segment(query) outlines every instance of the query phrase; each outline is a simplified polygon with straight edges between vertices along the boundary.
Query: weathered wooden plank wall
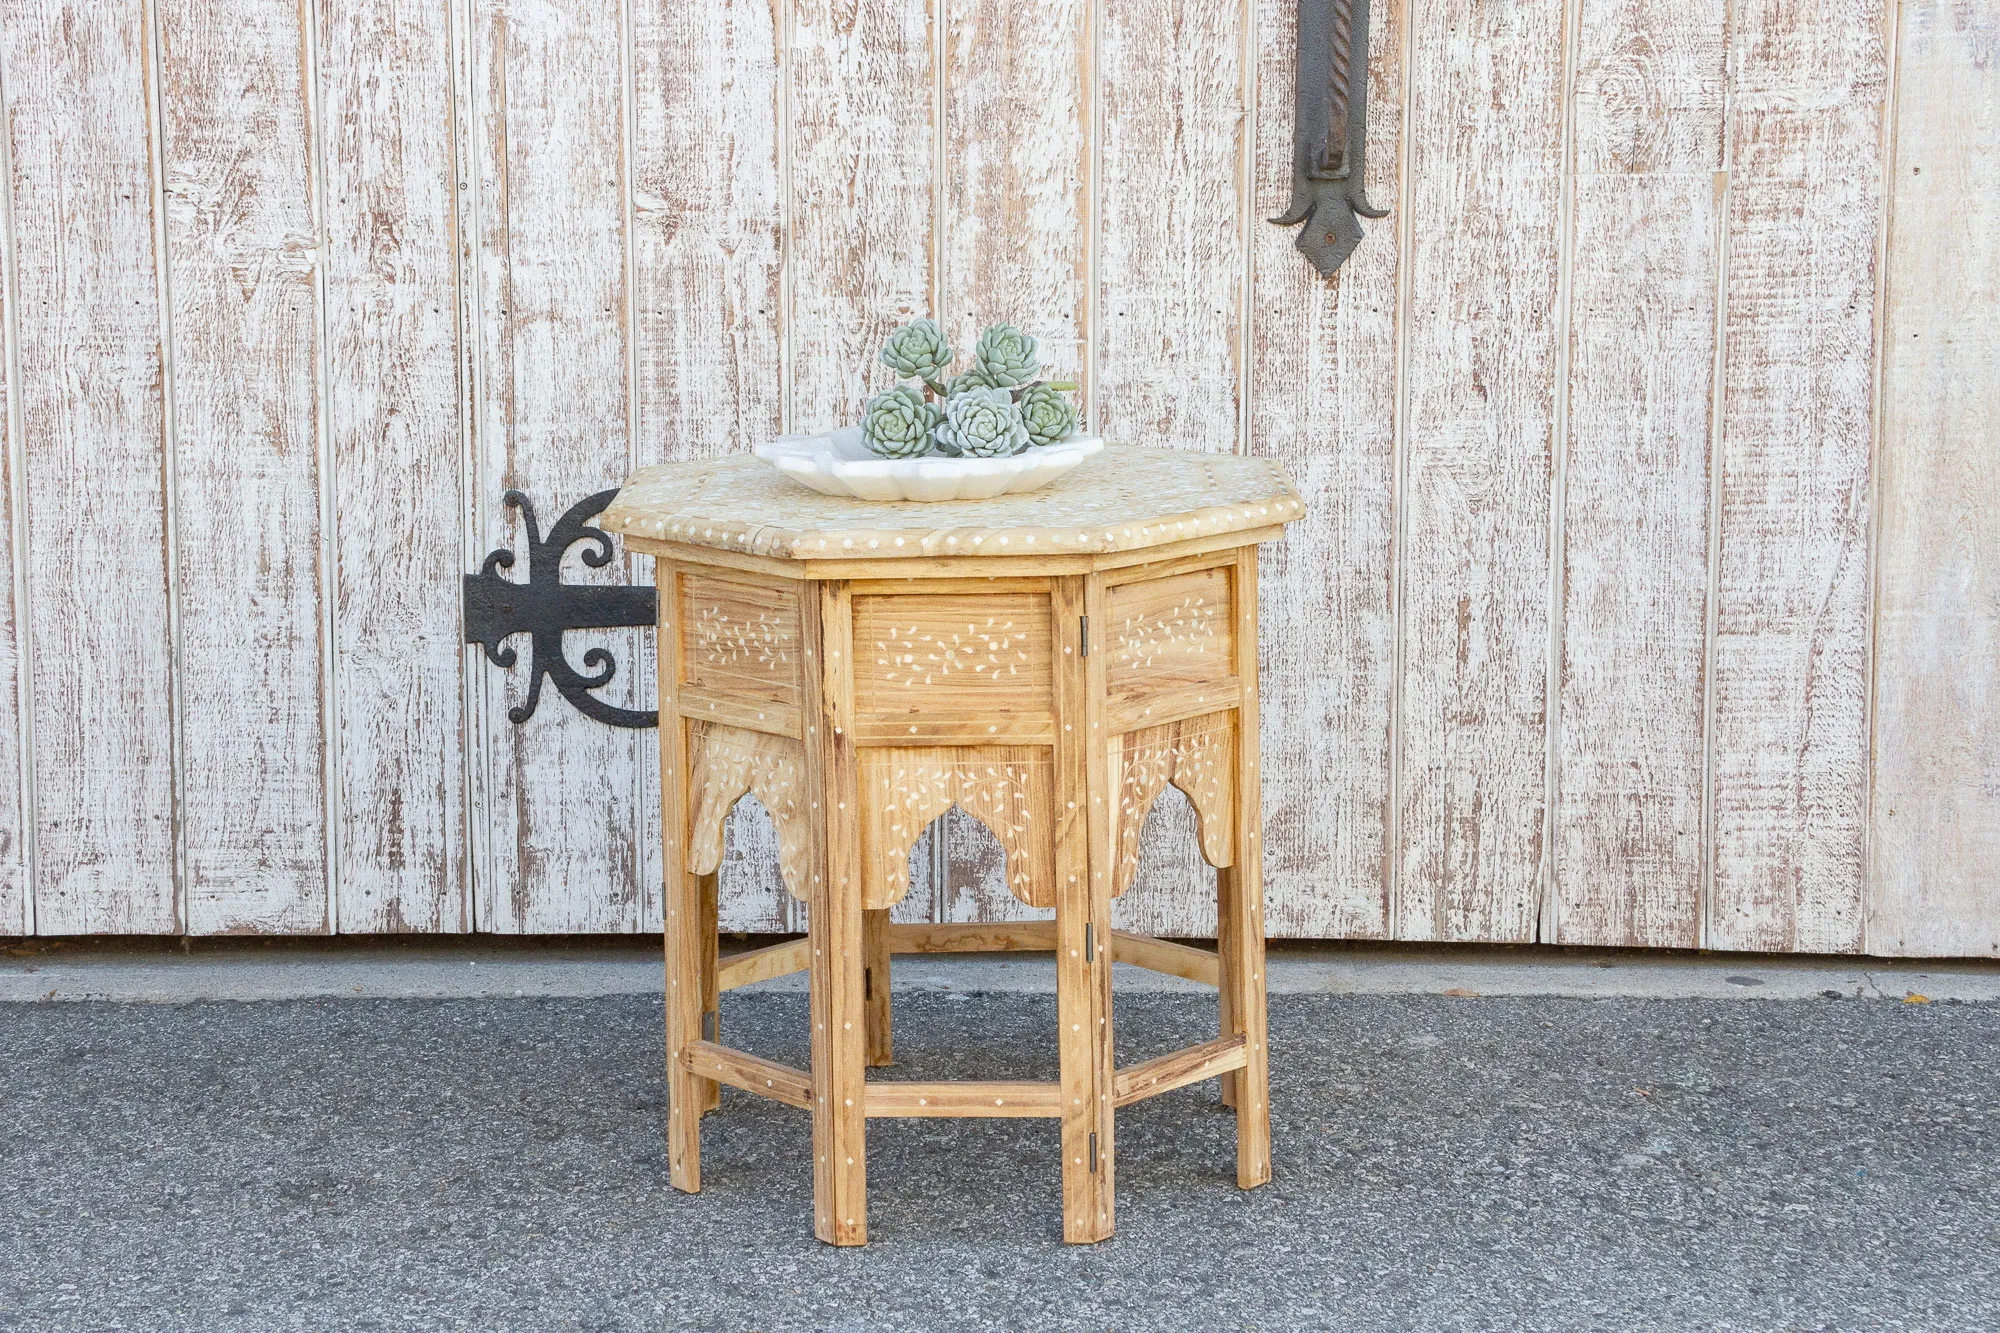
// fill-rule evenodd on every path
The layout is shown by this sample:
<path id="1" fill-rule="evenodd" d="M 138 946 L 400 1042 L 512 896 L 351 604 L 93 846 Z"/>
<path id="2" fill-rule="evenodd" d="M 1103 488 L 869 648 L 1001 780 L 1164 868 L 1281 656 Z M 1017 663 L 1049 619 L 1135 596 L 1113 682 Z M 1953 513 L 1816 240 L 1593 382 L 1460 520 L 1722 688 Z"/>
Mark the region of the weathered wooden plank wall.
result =
<path id="1" fill-rule="evenodd" d="M 1408 88 L 1407 278 L 1400 429 L 1399 680 L 1397 702 L 1400 772 L 1392 837 L 1398 864 L 1391 892 L 1391 929 L 1398 938 L 1527 940 L 1534 936 L 1539 885 L 1548 872 L 1545 830 L 1552 445 L 1561 329 L 1560 247 L 1565 209 L 1565 6 L 1558 0 L 1501 5 L 1454 0 L 1412 6 Z"/>
<path id="2" fill-rule="evenodd" d="M 1266 920 L 1274 934 L 1381 938 L 1389 932 L 1392 730 L 1396 637 L 1394 590 L 1398 508 L 1397 438 L 1406 218 L 1401 155 L 1408 11 L 1402 3 L 1375 5 L 1370 48 L 1367 162 L 1371 202 L 1396 214 L 1377 223 L 1331 284 L 1320 279 L 1295 253 L 1292 230 L 1253 225 L 1254 305 L 1249 329 L 1248 448 L 1279 460 L 1301 488 L 1309 509 L 1281 546 L 1266 550 L 1260 572 L 1267 885 L 1315 884 L 1313 892 L 1272 894 Z M 1279 215 L 1289 194 L 1289 174 L 1272 165 L 1290 161 L 1293 119 L 1294 0 L 1266 0 L 1257 11 L 1256 192 L 1252 220 Z"/>
<path id="3" fill-rule="evenodd" d="M 453 62 L 454 14 L 444 6 L 369 0 L 314 7 L 319 164 L 324 183 L 325 433 L 335 600 L 330 608 L 333 695 L 335 920 L 337 930 L 464 929 L 470 925 L 467 823 L 468 755 L 481 755 L 471 728 L 462 650 L 450 628 L 459 613 L 458 573 L 476 564 L 466 483 L 470 445 L 459 274 L 459 160 L 453 149 L 462 81 Z"/>
<path id="4" fill-rule="evenodd" d="M 763 0 L 691 5 L 675 0 L 634 0 L 629 48 L 633 78 L 633 274 L 637 449 L 643 462 L 740 451 L 787 428 L 789 374 L 785 361 L 785 174 L 782 168 L 785 112 L 780 60 L 783 38 L 776 7 Z M 803 925 L 778 879 L 776 834 L 752 797 L 735 813 L 727 833 L 721 916 L 730 929 L 771 931 Z M 647 745 L 648 796 L 642 815 L 646 883 L 658 880 L 657 751 Z M 650 579 L 650 561 L 634 556 L 633 578 Z M 653 678 L 650 655 L 638 664 L 642 678 Z M 657 910 L 647 916 L 646 929 L 658 928 Z"/>
<path id="5" fill-rule="evenodd" d="M 957 346 L 968 349 L 992 311 L 1005 310 L 1010 321 L 1042 339 L 1054 373 L 1083 383 L 1086 397 L 1096 377 L 1089 360 L 1095 305 L 1090 269 L 1094 160 L 1093 7 L 1082 0 L 1055 0 L 1033 7 L 997 0 L 940 0 L 936 149 L 941 188 L 936 202 L 933 287 L 935 312 Z M 934 849 L 935 912 L 940 920 L 969 921 L 1053 916 L 1021 905 L 1005 888 L 1004 854 L 996 838 L 975 820 L 954 809 L 939 826 Z M 921 911 L 914 887 L 904 911 Z"/>
<path id="6" fill-rule="evenodd" d="M 1717 437 L 1717 551 L 1712 567 L 1712 888 L 1706 939 L 1717 947 L 1841 952 L 1859 947 L 1868 750 L 1870 492 L 1877 258 L 1882 229 L 1886 17 L 1878 0 L 1750 0 L 1733 8 L 1725 144 L 1727 180 L 1720 425 Z"/>
<path id="7" fill-rule="evenodd" d="M 650 736 L 602 729 L 550 697 L 526 727 L 506 719 L 525 688 L 459 645 L 457 573 L 525 535 L 500 494 L 522 487 L 548 522 L 640 461 L 710 454 L 845 417 L 882 377 L 872 352 L 894 322 L 933 313 L 962 341 L 993 318 L 1031 329 L 1110 434 L 1281 458 L 1312 511 L 1264 561 L 1269 920 L 1277 934 L 1941 954 L 2000 953 L 2000 695 L 1992 315 L 2000 294 L 2000 223 L 1988 201 L 2000 92 L 1992 19 L 1942 1 L 1375 0 L 1369 192 L 1392 210 L 1332 283 L 1314 278 L 1275 227 L 1290 152 L 1294 0 L 635 0 L 609 7 L 512 0 L 263 7 L 240 0 L 0 0 L 0 395 L 0 931 L 657 930 L 657 769 Z M 907 920 L 1016 915 L 990 834 L 953 813 L 917 858 Z M 1163 800 L 1124 922 L 1203 934 L 1215 918 L 1185 810 Z M 735 929 L 796 928 L 760 811 L 733 820 L 724 919 Z M 572 635 L 619 653 L 618 702 L 649 699 L 648 635 Z M 648 578 L 639 560 L 571 578 Z"/>
<path id="8" fill-rule="evenodd" d="M 1544 935 L 1574 943 L 1698 945 L 1704 869 L 1705 715 L 1711 416 L 1717 346 L 1726 10 L 1724 0 L 1634 0 L 1581 6 L 1574 38 L 1565 367 L 1560 381 L 1558 614 L 1552 869 L 1541 922 Z"/>
<path id="9" fill-rule="evenodd" d="M 250 0 L 163 0 L 158 9 L 160 185 L 163 194 L 175 487 L 172 496 L 179 612 L 173 679 L 182 704 L 179 818 L 183 918 L 190 933 L 324 931 L 329 919 L 325 629 L 321 609 L 331 598 L 321 538 L 322 314 L 317 287 L 321 236 L 313 90 L 307 82 L 305 7 L 276 8 Z"/>
<path id="10" fill-rule="evenodd" d="M 25 742 L 26 698 L 23 662 L 25 567 L 16 556 L 16 530 L 23 512 L 20 401 L 13 388 L 17 381 L 17 297 L 12 190 L 0 189 L 0 934 L 27 935 L 34 929 L 28 871 L 29 811 L 25 795 L 32 781 L 31 750 Z M 12 181 L 11 136 L 0 132 L 0 180 Z M 0 127 L 8 122 L 4 59 L 0 59 Z"/>
<path id="11" fill-rule="evenodd" d="M 157 36 L 151 11 L 136 4 L 69 6 L 13 0 L 0 7 L 0 72 L 8 111 L 13 269 L 10 400 L 18 401 L 20 478 L 12 560 L 26 568 L 20 627 L 27 702 L 22 730 L 31 753 L 29 889 L 35 928 L 44 933 L 177 932 L 187 924 L 175 825 L 177 771 L 174 443 L 163 347 L 169 345 L 161 267 Z"/>
<path id="12" fill-rule="evenodd" d="M 1900 14 L 1885 312 L 1877 583 L 1872 863 L 1862 925 L 1869 949 L 1905 954 L 2000 954 L 2000 592 L 2000 417 L 1994 410 L 2000 367 L 2000 192 L 2000 15 L 1992 6 L 1914 0 Z"/>

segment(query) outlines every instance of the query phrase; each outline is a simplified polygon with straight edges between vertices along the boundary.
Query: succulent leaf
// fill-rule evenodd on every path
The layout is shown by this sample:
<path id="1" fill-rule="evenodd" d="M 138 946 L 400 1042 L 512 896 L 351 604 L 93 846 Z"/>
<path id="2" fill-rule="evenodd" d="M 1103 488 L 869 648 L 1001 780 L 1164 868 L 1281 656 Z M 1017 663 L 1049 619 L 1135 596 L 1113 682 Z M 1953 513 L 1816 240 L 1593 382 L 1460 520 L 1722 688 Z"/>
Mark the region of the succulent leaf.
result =
<path id="1" fill-rule="evenodd" d="M 1028 445 L 1028 433 L 1012 395 L 1004 388 L 981 387 L 967 389 L 946 400 L 944 421 L 936 428 L 940 452 L 976 457 L 1003 457 L 1022 452 Z"/>
<path id="2" fill-rule="evenodd" d="M 994 387 L 1010 388 L 1030 382 L 1039 376 L 1041 363 L 1038 340 L 1010 325 L 989 326 L 981 333 L 974 350 L 975 371 Z"/>
<path id="3" fill-rule="evenodd" d="M 933 319 L 921 318 L 897 328 L 881 349 L 881 359 L 900 375 L 918 378 L 933 383 L 950 364 L 955 354 L 940 326 Z"/>
<path id="4" fill-rule="evenodd" d="M 925 400 L 921 391 L 907 386 L 899 386 L 871 397 L 864 408 L 861 426 L 864 445 L 875 455 L 886 458 L 908 458 L 920 456 L 930 450 L 932 432 L 940 416 L 939 408 Z"/>
<path id="5" fill-rule="evenodd" d="M 1030 444 L 1036 446 L 1048 446 L 1068 438 L 1077 425 L 1078 411 L 1074 401 L 1065 393 L 1046 383 L 1037 383 L 1027 388 L 1020 397 L 1019 408 Z"/>

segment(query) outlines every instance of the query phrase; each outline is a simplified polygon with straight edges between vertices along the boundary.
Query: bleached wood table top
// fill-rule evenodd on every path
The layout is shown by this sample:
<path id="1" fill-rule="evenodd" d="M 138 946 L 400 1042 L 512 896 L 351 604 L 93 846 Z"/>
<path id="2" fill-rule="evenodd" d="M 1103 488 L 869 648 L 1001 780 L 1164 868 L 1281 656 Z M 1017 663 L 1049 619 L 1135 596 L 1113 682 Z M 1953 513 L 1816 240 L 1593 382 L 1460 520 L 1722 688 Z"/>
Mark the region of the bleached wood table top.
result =
<path id="1" fill-rule="evenodd" d="M 1153 548 L 1201 538 L 1277 527 L 1303 515 L 1300 495 L 1276 463 L 1264 458 L 1112 445 L 1042 491 L 940 504 L 867 501 L 819 495 L 793 482 L 750 454 L 656 465 L 633 474 L 597 526 L 643 542 L 667 542 L 780 559 L 829 560 L 923 556 L 1017 556 L 1100 554 Z"/>

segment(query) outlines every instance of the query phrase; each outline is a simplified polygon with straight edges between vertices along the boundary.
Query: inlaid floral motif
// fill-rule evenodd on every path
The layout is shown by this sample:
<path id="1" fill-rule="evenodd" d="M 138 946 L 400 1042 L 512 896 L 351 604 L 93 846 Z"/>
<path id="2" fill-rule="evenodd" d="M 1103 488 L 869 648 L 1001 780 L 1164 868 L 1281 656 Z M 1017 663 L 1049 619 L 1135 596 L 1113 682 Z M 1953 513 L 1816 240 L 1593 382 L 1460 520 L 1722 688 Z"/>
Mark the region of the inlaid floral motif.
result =
<path id="1" fill-rule="evenodd" d="M 759 670 L 766 675 L 789 671 L 794 660 L 795 638 L 791 621 L 761 610 L 748 620 L 732 616 L 723 608 L 713 604 L 700 607 L 695 614 L 691 630 L 696 652 L 707 663 L 739 670 Z"/>
<path id="2" fill-rule="evenodd" d="M 1166 669 L 1212 658 L 1225 631 L 1228 608 L 1221 601 L 1198 591 L 1186 594 L 1168 607 L 1129 616 L 1114 627 L 1115 641 L 1124 666 L 1140 669 Z"/>
<path id="3" fill-rule="evenodd" d="M 913 624 L 906 629 L 891 626 L 885 636 L 875 639 L 876 662 L 886 683 L 899 687 L 927 686 L 955 675 L 969 675 L 997 681 L 1020 677 L 1031 663 L 1028 632 L 1009 617 L 991 616 L 966 622 L 963 629 L 931 628 Z"/>
<path id="4" fill-rule="evenodd" d="M 1233 860 L 1235 775 L 1233 752 L 1234 732 L 1231 713 L 1218 713 L 1134 731 L 1123 737 L 1115 843 L 1114 895 L 1127 891 L 1138 869 L 1140 832 L 1154 803 L 1169 782 L 1185 794 L 1196 811 L 1203 855 L 1212 866 L 1228 866 Z"/>
<path id="5" fill-rule="evenodd" d="M 689 873 L 713 874 L 722 862 L 726 815 L 745 794 L 754 794 L 767 810 L 779 839 L 780 874 L 789 892 L 803 900 L 808 896 L 811 824 L 808 818 L 803 748 L 799 740 L 717 724 L 691 723 L 688 784 L 689 835 L 686 845 L 686 863 Z"/>

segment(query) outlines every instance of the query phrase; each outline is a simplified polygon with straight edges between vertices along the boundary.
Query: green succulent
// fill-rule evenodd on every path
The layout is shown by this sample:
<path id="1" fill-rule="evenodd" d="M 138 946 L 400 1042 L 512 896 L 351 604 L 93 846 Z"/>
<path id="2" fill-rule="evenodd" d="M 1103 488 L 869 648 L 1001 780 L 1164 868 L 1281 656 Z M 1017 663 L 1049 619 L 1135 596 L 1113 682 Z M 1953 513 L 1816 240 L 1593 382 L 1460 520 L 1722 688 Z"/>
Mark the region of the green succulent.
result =
<path id="1" fill-rule="evenodd" d="M 1021 452 L 1027 447 L 1028 434 L 1017 405 L 1008 390 L 1000 388 L 971 388 L 946 400 L 944 421 L 937 428 L 938 443 L 946 452 L 974 457 L 1005 457 Z"/>
<path id="2" fill-rule="evenodd" d="M 972 369 L 946 380 L 942 386 L 942 396 L 948 399 L 956 396 L 970 389 L 997 387 L 976 369 Z"/>
<path id="3" fill-rule="evenodd" d="M 865 404 L 861 426 L 864 444 L 873 454 L 886 458 L 908 458 L 929 452 L 933 430 L 942 414 L 937 406 L 925 400 L 921 391 L 907 386 L 899 386 L 871 397 Z"/>
<path id="4" fill-rule="evenodd" d="M 974 350 L 975 371 L 994 387 L 1010 388 L 1030 382 L 1039 377 L 1041 364 L 1038 340 L 1010 325 L 989 326 L 981 333 Z"/>
<path id="5" fill-rule="evenodd" d="M 950 365 L 955 353 L 937 322 L 928 318 L 921 318 L 899 327 L 890 337 L 881 350 L 881 359 L 900 375 L 920 378 L 935 389 L 938 377 Z"/>
<path id="6" fill-rule="evenodd" d="M 1075 429 L 1078 419 L 1078 408 L 1069 396 L 1048 383 L 1037 383 L 1024 390 L 1018 405 L 1031 446 L 1049 446 L 1066 439 Z"/>

